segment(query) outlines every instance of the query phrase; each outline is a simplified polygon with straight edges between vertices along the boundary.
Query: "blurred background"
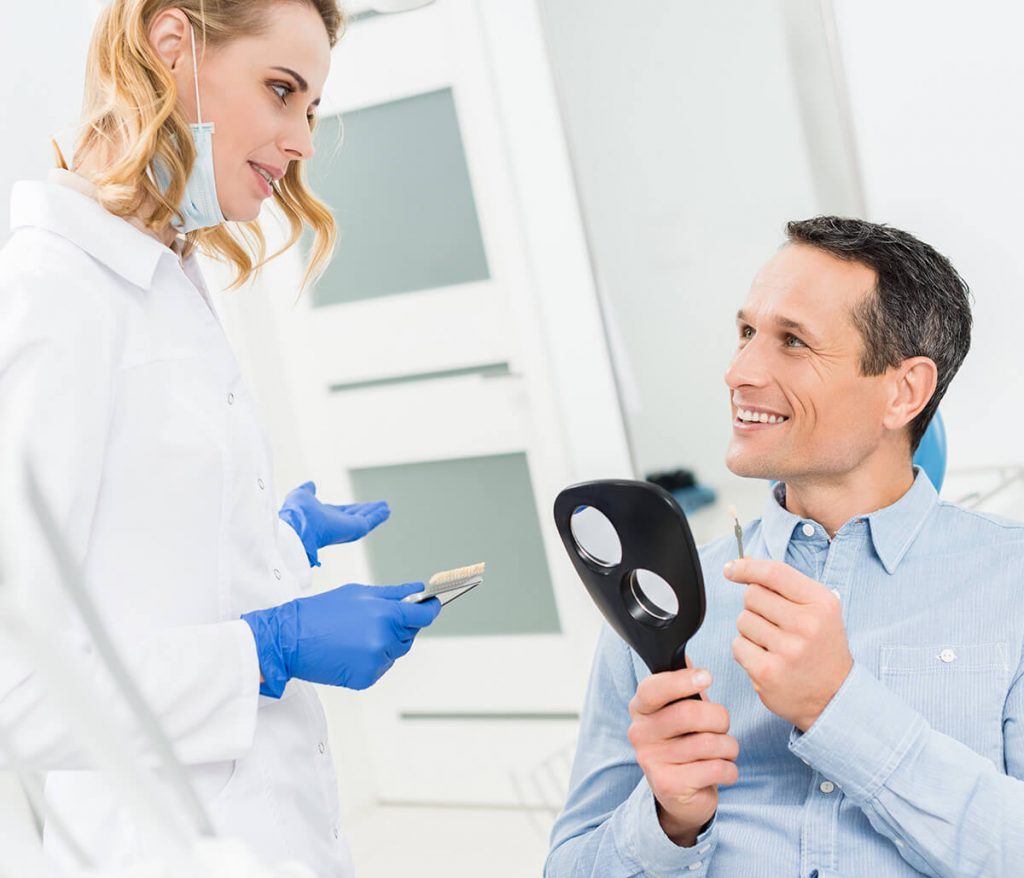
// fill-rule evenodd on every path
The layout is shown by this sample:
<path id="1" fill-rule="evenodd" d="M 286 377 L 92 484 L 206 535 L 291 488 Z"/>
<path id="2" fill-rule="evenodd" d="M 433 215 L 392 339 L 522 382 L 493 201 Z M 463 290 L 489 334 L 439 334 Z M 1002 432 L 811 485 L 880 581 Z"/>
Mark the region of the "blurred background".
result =
<path id="1" fill-rule="evenodd" d="M 295 250 L 270 265 L 256 284 L 220 295 L 217 304 L 272 437 L 279 494 L 309 478 L 331 502 L 387 499 L 393 519 L 363 542 L 325 552 L 316 585 L 420 580 L 439 570 L 487 561 L 487 583 L 450 607 L 403 661 L 367 693 L 324 690 L 348 834 L 362 878 L 540 875 L 551 824 L 563 801 L 599 618 L 565 556 L 552 522 L 551 503 L 562 486 L 589 478 L 643 477 L 686 470 L 713 500 L 690 516 L 698 543 L 729 535 L 728 504 L 746 521 L 760 514 L 767 486 L 731 477 L 722 463 L 730 416 L 722 375 L 734 345 L 734 316 L 757 269 L 782 242 L 785 221 L 821 213 L 856 215 L 908 229 L 950 257 L 975 292 L 974 350 L 942 405 L 950 454 L 944 496 L 1005 514 L 1024 515 L 1020 429 L 1024 427 L 1024 364 L 1016 331 L 1024 267 L 1018 195 L 1024 191 L 1024 57 L 1019 49 L 1024 7 L 1006 0 L 631 0 L 441 0 L 397 15 L 349 0 L 350 29 L 336 49 L 309 172 L 343 230 L 335 262 L 315 290 L 298 297 L 304 254 Z M 46 176 L 54 134 L 71 155 L 90 29 L 100 4 L 89 0 L 8 4 L 1 39 L 0 240 L 8 233 L 6 206 L 14 180 Z M 0 834 L 34 832 L 16 784 L 0 784 Z M 227 285 L 223 268 L 208 265 L 210 287 Z"/>

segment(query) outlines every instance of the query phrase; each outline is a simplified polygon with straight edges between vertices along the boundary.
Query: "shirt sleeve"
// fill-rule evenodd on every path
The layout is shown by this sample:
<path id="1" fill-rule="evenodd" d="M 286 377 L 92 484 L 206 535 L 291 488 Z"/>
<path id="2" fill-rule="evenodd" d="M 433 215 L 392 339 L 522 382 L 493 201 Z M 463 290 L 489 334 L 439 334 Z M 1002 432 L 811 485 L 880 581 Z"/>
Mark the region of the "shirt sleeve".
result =
<path id="1" fill-rule="evenodd" d="M 789 749 L 835 783 L 866 815 L 875 829 L 892 841 L 903 858 L 917 870 L 934 877 L 1011 875 L 1024 859 L 1024 784 L 1021 779 L 1024 757 L 1021 727 L 1024 699 L 1020 670 L 1010 690 L 1004 721 L 1006 774 L 990 761 L 957 740 L 932 729 L 925 718 L 894 694 L 856 662 L 846 680 L 819 718 L 804 734 L 792 731 Z"/>
<path id="2" fill-rule="evenodd" d="M 605 625 L 600 637 L 584 707 L 566 807 L 553 828 L 545 878 L 577 878 L 605 876 L 650 876 L 656 878 L 706 875 L 717 843 L 717 828 L 713 822 L 689 849 L 678 846 L 663 833 L 657 816 L 654 798 L 626 735 L 631 721 L 627 707 L 638 685 L 628 646 Z"/>
<path id="3" fill-rule="evenodd" d="M 57 253 L 33 252 L 32 268 L 0 269 L 0 445 L 4 461 L 2 585 L 6 594 L 40 619 L 96 698 L 109 702 L 110 719 L 125 729 L 137 730 L 93 646 L 84 624 L 66 596 L 49 545 L 21 487 L 24 462 L 31 464 L 41 495 L 55 522 L 72 564 L 81 565 L 87 553 L 115 405 L 118 357 L 123 343 L 121 321 L 111 301 L 60 267 Z M 237 758 L 252 746 L 257 712 L 259 674 L 255 643 L 243 620 L 115 634 L 122 658 L 171 739 L 180 758 L 189 764 Z M 91 765 L 67 708 L 56 700 L 15 629 L 0 625 L 0 720 L 22 765 L 43 770 L 85 768 Z M 89 582 L 88 586 L 102 619 L 102 582 Z M 148 752 L 145 739 L 138 739 L 138 750 Z M 145 571 L 140 571 L 140 589 L 144 588 Z"/>

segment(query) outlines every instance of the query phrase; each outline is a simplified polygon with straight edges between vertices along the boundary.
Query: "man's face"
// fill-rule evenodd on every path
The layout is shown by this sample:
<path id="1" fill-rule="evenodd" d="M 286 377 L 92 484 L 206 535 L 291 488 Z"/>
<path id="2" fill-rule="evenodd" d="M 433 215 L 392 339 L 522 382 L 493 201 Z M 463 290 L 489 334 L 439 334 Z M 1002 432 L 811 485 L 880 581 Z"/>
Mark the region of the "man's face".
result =
<path id="1" fill-rule="evenodd" d="M 738 347 L 724 378 L 730 390 L 733 429 L 725 463 L 736 475 L 796 482 L 841 476 L 855 471 L 877 450 L 886 433 L 882 421 L 890 391 L 885 375 L 868 377 L 861 374 L 862 335 L 852 321 L 852 309 L 874 291 L 876 272 L 860 263 L 843 261 L 813 247 L 791 243 L 782 249 L 758 274 L 737 319 Z"/>

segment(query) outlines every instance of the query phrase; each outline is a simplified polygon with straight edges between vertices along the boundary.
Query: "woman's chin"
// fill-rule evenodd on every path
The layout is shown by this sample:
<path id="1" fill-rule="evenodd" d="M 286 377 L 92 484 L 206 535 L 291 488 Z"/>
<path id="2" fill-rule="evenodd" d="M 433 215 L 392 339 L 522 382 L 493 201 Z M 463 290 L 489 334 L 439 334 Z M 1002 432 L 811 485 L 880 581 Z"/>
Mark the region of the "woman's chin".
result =
<path id="1" fill-rule="evenodd" d="M 263 201 L 261 198 L 260 200 L 247 200 L 247 203 L 238 205 L 221 203 L 221 209 L 223 214 L 228 221 L 235 222 L 251 222 L 256 220 L 259 216 Z"/>

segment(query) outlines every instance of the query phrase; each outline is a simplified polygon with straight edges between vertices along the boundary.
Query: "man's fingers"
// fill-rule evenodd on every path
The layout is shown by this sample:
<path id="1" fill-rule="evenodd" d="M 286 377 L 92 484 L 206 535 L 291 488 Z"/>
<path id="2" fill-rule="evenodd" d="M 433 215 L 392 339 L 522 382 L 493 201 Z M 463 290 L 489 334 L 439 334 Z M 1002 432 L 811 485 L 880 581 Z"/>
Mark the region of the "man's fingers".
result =
<path id="1" fill-rule="evenodd" d="M 664 791 L 658 796 L 671 795 L 671 789 L 679 790 L 678 796 L 681 801 L 688 801 L 697 791 L 708 787 L 734 784 L 738 778 L 738 769 L 734 761 L 723 759 L 712 759 L 675 766 L 664 766 L 662 787 Z"/>
<path id="2" fill-rule="evenodd" d="M 641 681 L 633 698 L 630 703 L 630 712 L 635 715 L 655 713 L 667 704 L 703 691 L 711 684 L 711 673 L 703 669 L 682 669 L 680 670 L 653 674 Z"/>
<path id="3" fill-rule="evenodd" d="M 725 577 L 734 582 L 742 584 L 758 584 L 796 603 L 805 604 L 815 602 L 823 586 L 786 564 L 777 561 L 742 558 L 727 563 L 723 570 Z"/>
<path id="4" fill-rule="evenodd" d="M 744 607 L 780 628 L 787 630 L 794 630 L 794 622 L 800 611 L 793 603 L 775 592 L 756 584 L 748 586 L 744 593 Z"/>
<path id="5" fill-rule="evenodd" d="M 778 627 L 761 616 L 749 610 L 744 609 L 736 619 L 736 627 L 738 632 L 746 638 L 769 652 L 778 650 L 787 635 Z"/>
<path id="6" fill-rule="evenodd" d="M 732 650 L 735 660 L 750 674 L 758 669 L 768 655 L 767 651 L 741 634 L 732 641 Z"/>
<path id="7" fill-rule="evenodd" d="M 661 711 L 650 715 L 639 714 L 634 716 L 634 720 L 630 728 L 630 739 L 634 746 L 649 744 L 660 744 L 679 737 L 700 733 L 725 734 L 729 731 L 730 719 L 727 709 L 722 705 L 712 702 L 687 699 L 667 705 Z"/>
<path id="8" fill-rule="evenodd" d="M 707 760 L 720 759 L 733 761 L 738 757 L 740 748 L 738 740 L 731 735 L 708 732 L 698 732 L 671 739 L 665 742 L 658 752 L 661 759 L 666 763 L 685 764 Z"/>

